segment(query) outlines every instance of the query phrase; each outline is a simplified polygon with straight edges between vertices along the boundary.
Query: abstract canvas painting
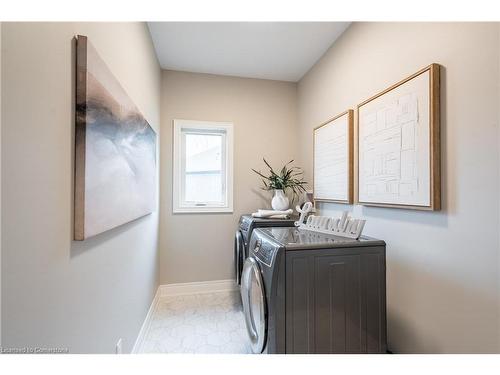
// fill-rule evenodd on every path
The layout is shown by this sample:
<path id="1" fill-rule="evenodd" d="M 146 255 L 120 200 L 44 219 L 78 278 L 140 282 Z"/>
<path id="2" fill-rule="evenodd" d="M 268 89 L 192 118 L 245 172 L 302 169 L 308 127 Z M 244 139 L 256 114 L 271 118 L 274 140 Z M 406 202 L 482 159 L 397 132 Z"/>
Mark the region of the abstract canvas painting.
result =
<path id="1" fill-rule="evenodd" d="M 440 210 L 440 130 L 439 115 L 440 65 L 432 64 L 358 105 L 358 203 L 365 205 L 422 210 Z"/>
<path id="2" fill-rule="evenodd" d="M 74 240 L 83 240 L 153 212 L 156 200 L 156 134 L 91 44 L 86 36 L 77 36 L 76 99 L 75 164 L 75 205 Z"/>

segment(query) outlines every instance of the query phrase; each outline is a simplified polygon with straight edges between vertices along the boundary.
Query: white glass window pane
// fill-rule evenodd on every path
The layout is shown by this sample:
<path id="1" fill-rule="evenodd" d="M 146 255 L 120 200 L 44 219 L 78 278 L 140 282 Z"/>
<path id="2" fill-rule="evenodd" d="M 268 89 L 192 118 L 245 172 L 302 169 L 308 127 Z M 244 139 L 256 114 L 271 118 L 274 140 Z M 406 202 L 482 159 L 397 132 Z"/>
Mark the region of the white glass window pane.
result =
<path id="1" fill-rule="evenodd" d="M 213 171 L 221 171 L 222 165 L 222 135 L 206 134 L 188 134 L 185 135 L 186 139 L 185 145 L 186 149 L 186 172 Z"/>
<path id="2" fill-rule="evenodd" d="M 185 196 L 185 200 L 188 202 L 221 202 L 223 201 L 221 173 L 219 171 L 214 173 L 186 173 Z"/>
<path id="3" fill-rule="evenodd" d="M 224 139 L 223 134 L 198 133 L 194 132 L 185 132 L 185 160 L 184 201 L 188 203 L 193 202 L 222 204 L 225 200 L 223 188 L 223 146 Z"/>

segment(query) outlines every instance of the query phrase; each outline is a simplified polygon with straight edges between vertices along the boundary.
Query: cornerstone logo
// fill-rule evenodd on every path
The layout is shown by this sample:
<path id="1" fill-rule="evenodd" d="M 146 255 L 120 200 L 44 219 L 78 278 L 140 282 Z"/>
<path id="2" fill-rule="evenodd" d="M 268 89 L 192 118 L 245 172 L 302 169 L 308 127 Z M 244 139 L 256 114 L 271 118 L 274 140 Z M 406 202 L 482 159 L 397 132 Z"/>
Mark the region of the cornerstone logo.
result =
<path id="1" fill-rule="evenodd" d="M 0 347 L 0 353 L 3 354 L 64 354 L 69 353 L 69 348 L 55 348 L 33 347 L 10 348 L 4 347 Z"/>

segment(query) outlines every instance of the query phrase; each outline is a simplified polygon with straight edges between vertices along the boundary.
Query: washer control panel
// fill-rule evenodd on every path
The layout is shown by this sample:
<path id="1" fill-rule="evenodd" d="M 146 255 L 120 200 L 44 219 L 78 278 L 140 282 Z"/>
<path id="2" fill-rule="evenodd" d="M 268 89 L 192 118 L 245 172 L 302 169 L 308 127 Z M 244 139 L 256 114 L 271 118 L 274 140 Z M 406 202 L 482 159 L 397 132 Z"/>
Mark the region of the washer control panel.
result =
<path id="1" fill-rule="evenodd" d="M 260 238 L 258 238 L 254 245 L 252 250 L 256 258 L 260 259 L 260 262 L 270 267 L 272 266 L 275 256 L 277 249 L 274 245 Z"/>
<path id="2" fill-rule="evenodd" d="M 239 225 L 241 230 L 247 231 L 250 225 L 250 222 L 249 222 L 245 220 L 241 220 Z"/>

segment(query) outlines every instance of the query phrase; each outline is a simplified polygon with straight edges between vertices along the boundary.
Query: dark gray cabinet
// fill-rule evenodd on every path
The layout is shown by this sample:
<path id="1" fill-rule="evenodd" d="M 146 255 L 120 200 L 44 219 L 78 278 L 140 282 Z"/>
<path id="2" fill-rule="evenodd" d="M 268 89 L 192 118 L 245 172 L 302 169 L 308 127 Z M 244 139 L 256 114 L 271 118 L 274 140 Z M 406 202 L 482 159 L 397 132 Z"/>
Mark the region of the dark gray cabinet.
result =
<path id="1" fill-rule="evenodd" d="M 367 246 L 332 249 L 286 251 L 286 353 L 385 353 L 387 349 L 386 340 L 385 246 Z"/>

